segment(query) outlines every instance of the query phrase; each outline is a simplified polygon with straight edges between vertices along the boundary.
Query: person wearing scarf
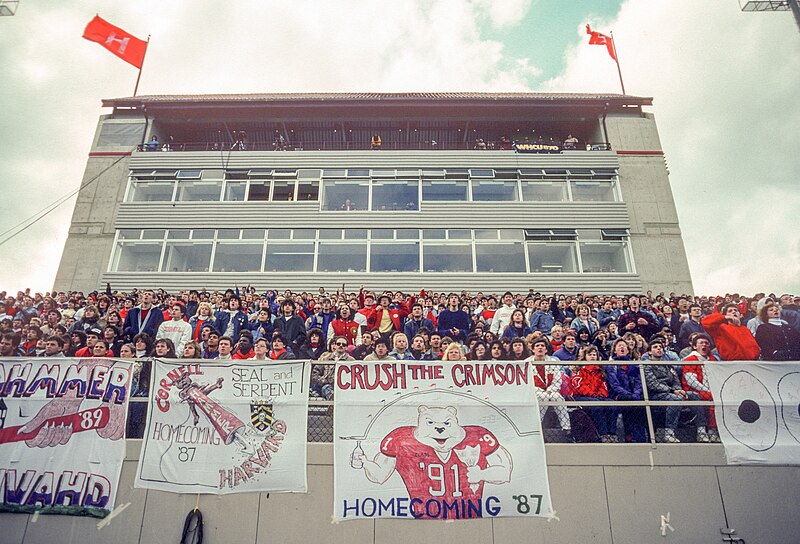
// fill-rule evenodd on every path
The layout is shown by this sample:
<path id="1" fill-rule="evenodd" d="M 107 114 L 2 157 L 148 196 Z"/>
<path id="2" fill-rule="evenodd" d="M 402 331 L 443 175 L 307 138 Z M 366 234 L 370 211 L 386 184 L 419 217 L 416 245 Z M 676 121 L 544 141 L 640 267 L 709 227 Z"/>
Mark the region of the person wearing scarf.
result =
<path id="1" fill-rule="evenodd" d="M 610 398 L 616 401 L 641 401 L 643 397 L 641 378 L 638 365 L 626 363 L 632 361 L 627 343 L 624 339 L 618 339 L 613 343 L 611 360 L 622 363 L 607 368 L 607 380 Z M 621 407 L 626 437 L 626 441 L 639 442 L 646 442 L 645 412 L 643 407 Z"/>

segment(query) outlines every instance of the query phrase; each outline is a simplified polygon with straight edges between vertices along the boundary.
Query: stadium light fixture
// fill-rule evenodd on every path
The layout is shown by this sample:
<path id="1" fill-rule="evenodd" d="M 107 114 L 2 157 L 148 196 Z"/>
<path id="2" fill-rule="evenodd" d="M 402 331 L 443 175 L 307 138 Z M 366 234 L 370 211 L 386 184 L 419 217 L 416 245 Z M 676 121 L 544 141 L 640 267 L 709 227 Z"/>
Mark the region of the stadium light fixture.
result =
<path id="1" fill-rule="evenodd" d="M 19 2 L 19 0 L 0 0 L 0 16 L 11 16 L 15 15 Z"/>

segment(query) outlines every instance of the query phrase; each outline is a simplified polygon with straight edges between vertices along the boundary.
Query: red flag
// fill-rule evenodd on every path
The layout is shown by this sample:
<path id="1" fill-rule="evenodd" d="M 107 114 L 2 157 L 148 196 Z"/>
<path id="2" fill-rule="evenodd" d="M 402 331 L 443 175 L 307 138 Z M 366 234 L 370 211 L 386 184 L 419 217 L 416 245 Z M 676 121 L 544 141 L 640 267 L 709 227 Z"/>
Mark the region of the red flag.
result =
<path id="1" fill-rule="evenodd" d="M 147 42 L 139 39 L 117 27 L 112 25 L 98 16 L 96 16 L 86 27 L 83 34 L 84 39 L 96 42 L 100 44 L 115 55 L 127 62 L 141 70 L 147 46 Z"/>
<path id="2" fill-rule="evenodd" d="M 617 59 L 614 47 L 613 38 L 605 35 L 598 32 L 592 31 L 588 23 L 586 26 L 586 33 L 590 35 L 589 44 L 598 45 L 606 45 L 608 52 L 612 59 L 617 60 Z"/>

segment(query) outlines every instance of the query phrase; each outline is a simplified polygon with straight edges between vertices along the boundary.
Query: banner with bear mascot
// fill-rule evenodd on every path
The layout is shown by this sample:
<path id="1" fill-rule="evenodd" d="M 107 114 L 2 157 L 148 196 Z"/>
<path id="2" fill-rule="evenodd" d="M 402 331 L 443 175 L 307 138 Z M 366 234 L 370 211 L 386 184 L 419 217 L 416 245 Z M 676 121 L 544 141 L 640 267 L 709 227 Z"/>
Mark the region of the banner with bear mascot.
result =
<path id="1" fill-rule="evenodd" d="M 259 364 L 243 361 L 168 362 L 157 360 L 153 365 L 150 408 L 135 483 L 136 487 L 181 493 L 306 492 L 306 454 L 308 391 L 310 362 L 296 362 Z"/>
<path id="2" fill-rule="evenodd" d="M 444 362 L 430 361 L 366 362 L 358 361 L 337 364 L 336 371 L 334 426 L 334 520 L 380 518 L 433 519 L 450 520 L 510 516 L 551 516 L 552 512 L 543 439 L 531 371 L 527 363 L 505 362 Z"/>

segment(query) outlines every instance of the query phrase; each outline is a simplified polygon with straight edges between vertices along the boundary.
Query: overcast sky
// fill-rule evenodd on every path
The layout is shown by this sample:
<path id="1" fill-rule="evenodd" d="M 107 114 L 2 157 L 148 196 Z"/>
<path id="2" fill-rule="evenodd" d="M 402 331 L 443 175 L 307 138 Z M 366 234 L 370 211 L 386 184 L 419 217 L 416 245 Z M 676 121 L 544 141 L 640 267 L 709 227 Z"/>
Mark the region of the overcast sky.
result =
<path id="1" fill-rule="evenodd" d="M 800 34 L 790 13 L 741 13 L 737 0 L 602 0 L 565 2 L 561 0 L 345 1 L 294 2 L 173 0 L 166 2 L 103 3 L 80 0 L 21 0 L 15 17 L 0 17 L 0 178 L 3 212 L 0 216 L 0 234 L 7 231 L 79 186 L 101 107 L 100 99 L 132 95 L 137 70 L 80 36 L 95 13 L 141 38 L 152 37 L 138 94 L 345 91 L 521 91 L 620 92 L 616 69 L 603 47 L 587 46 L 585 23 L 602 32 L 614 31 L 628 94 L 654 97 L 654 112 L 663 144 L 696 293 L 705 294 L 766 291 L 800 293 L 800 230 L 794 222 L 800 208 L 798 132 L 800 125 Z M 74 197 L 18 236 L 0 246 L 0 290 L 48 290 L 52 286 L 74 206 Z"/>

